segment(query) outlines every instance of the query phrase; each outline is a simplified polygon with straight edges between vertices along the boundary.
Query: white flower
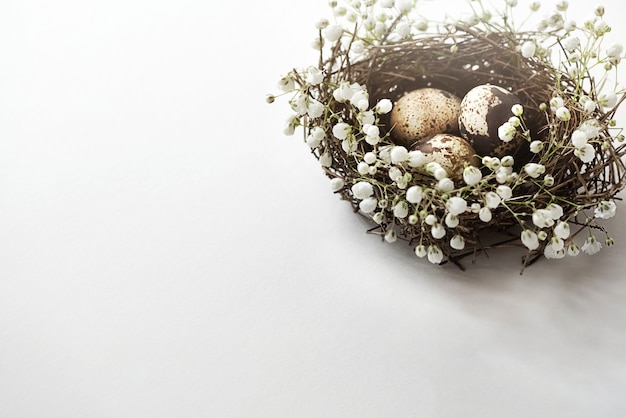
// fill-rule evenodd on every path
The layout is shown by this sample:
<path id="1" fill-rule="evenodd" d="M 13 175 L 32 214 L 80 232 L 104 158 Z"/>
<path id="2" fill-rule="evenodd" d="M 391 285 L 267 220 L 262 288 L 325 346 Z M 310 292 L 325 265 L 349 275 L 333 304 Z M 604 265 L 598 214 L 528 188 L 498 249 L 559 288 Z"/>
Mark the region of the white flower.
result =
<path id="1" fill-rule="evenodd" d="M 561 221 L 557 223 L 557 224 L 554 228 L 554 235 L 562 239 L 567 239 L 570 235 L 570 227 L 568 223 L 564 221 Z"/>
<path id="2" fill-rule="evenodd" d="M 395 32 L 400 38 L 404 38 L 406 37 L 410 34 L 410 30 L 411 28 L 409 24 L 405 22 L 401 22 L 396 26 L 395 31 Z"/>
<path id="3" fill-rule="evenodd" d="M 569 37 L 562 40 L 561 43 L 564 48 L 569 52 L 572 52 L 580 46 L 580 40 L 578 37 L 574 36 L 569 36 Z"/>
<path id="4" fill-rule="evenodd" d="M 591 113 L 596 110 L 597 106 L 596 102 L 592 100 L 588 100 L 584 102 L 584 111 L 587 113 Z"/>
<path id="5" fill-rule="evenodd" d="M 494 209 L 498 207 L 501 202 L 501 198 L 500 197 L 496 192 L 490 191 L 485 194 L 485 198 L 486 206 L 491 209 Z"/>
<path id="6" fill-rule="evenodd" d="M 286 92 L 290 92 L 294 90 L 295 88 L 295 82 L 293 78 L 290 74 L 284 76 L 280 79 L 278 83 L 278 87 L 281 91 Z"/>
<path id="7" fill-rule="evenodd" d="M 409 156 L 408 154 L 408 150 L 403 146 L 394 146 L 391 151 L 391 160 L 393 164 L 397 164 L 402 163 L 408 160 Z"/>
<path id="8" fill-rule="evenodd" d="M 585 242 L 582 247 L 582 251 L 588 255 L 592 255 L 597 253 L 601 250 L 602 246 L 602 244 L 592 235 L 590 235 Z"/>
<path id="9" fill-rule="evenodd" d="M 542 175 L 545 171 L 545 166 L 542 165 L 537 163 L 529 163 L 524 166 L 524 170 L 529 176 L 533 178 L 537 178 Z"/>
<path id="10" fill-rule="evenodd" d="M 397 167 L 391 167 L 388 172 L 388 175 L 391 180 L 395 182 L 397 182 L 403 175 L 402 171 Z"/>
<path id="11" fill-rule="evenodd" d="M 491 221 L 492 219 L 492 213 L 489 207 L 482 207 L 479 212 L 479 217 L 481 221 L 487 223 Z"/>
<path id="12" fill-rule="evenodd" d="M 435 224 L 431 226 L 431 235 L 436 239 L 440 239 L 444 237 L 446 233 L 445 228 L 439 223 L 435 223 Z"/>
<path id="13" fill-rule="evenodd" d="M 320 127 L 315 127 L 313 128 L 312 128 L 308 135 L 306 140 L 307 144 L 308 145 L 312 148 L 317 148 L 321 143 L 325 136 L 325 134 L 324 130 Z"/>
<path id="14" fill-rule="evenodd" d="M 472 186 L 478 184 L 482 178 L 482 174 L 480 170 L 476 167 L 471 165 L 464 168 L 463 177 L 464 181 L 468 186 Z"/>
<path id="15" fill-rule="evenodd" d="M 366 90 L 360 89 L 355 92 L 349 100 L 351 104 L 361 111 L 366 111 L 369 107 L 369 95 Z"/>
<path id="16" fill-rule="evenodd" d="M 325 151 L 320 157 L 319 161 L 323 168 L 324 167 L 330 167 L 332 164 L 332 156 L 329 152 Z"/>
<path id="17" fill-rule="evenodd" d="M 498 138 L 504 142 L 510 142 L 515 136 L 517 132 L 516 128 L 513 124 L 509 122 L 505 122 L 505 123 L 501 125 L 498 129 Z"/>
<path id="18" fill-rule="evenodd" d="M 536 154 L 540 152 L 543 149 L 544 145 L 543 141 L 537 140 L 535 140 L 530 143 L 530 150 L 531 152 Z"/>
<path id="19" fill-rule="evenodd" d="M 407 202 L 405 201 L 399 201 L 394 207 L 394 208 L 393 212 L 395 217 L 398 218 L 402 219 L 407 217 L 409 208 Z"/>
<path id="20" fill-rule="evenodd" d="M 581 148 L 587 145 L 588 137 L 587 138 L 587 133 L 582 130 L 578 129 L 576 129 L 571 135 L 571 140 L 573 145 L 577 148 Z"/>
<path id="21" fill-rule="evenodd" d="M 536 51 L 536 44 L 532 41 L 527 41 L 522 44 L 521 49 L 522 56 L 526 58 L 530 58 L 534 56 Z"/>
<path id="22" fill-rule="evenodd" d="M 563 240 L 557 237 L 553 237 L 548 245 L 545 246 L 544 251 L 544 256 L 548 259 L 559 259 L 565 257 L 564 243 Z"/>
<path id="23" fill-rule="evenodd" d="M 578 129 L 586 133 L 588 139 L 592 139 L 596 138 L 600 135 L 602 128 L 598 120 L 594 119 L 588 119 L 581 124 Z"/>
<path id="24" fill-rule="evenodd" d="M 318 68 L 314 66 L 310 66 L 307 71 L 307 73 L 306 82 L 312 85 L 316 85 L 320 84 L 323 80 L 324 76 L 323 71 Z"/>
<path id="25" fill-rule="evenodd" d="M 360 121 L 362 125 L 371 125 L 375 124 L 376 120 L 376 118 L 373 110 L 365 110 L 367 111 L 362 111 L 357 114 L 357 120 L 359 120 Z"/>
<path id="26" fill-rule="evenodd" d="M 376 155 L 375 153 L 370 151 L 371 152 L 367 152 L 364 156 L 364 162 L 366 162 L 368 164 L 372 164 L 376 162 Z"/>
<path id="27" fill-rule="evenodd" d="M 533 231 L 529 229 L 526 229 L 522 231 L 521 236 L 521 240 L 523 244 L 524 245 L 530 250 L 534 250 L 538 248 L 539 246 L 539 242 L 537 234 Z"/>
<path id="28" fill-rule="evenodd" d="M 459 217 L 451 213 L 448 213 L 446 216 L 444 221 L 447 227 L 452 228 L 456 228 L 459 224 Z"/>
<path id="29" fill-rule="evenodd" d="M 550 101 L 550 107 L 553 112 L 556 112 L 556 110 L 564 106 L 564 100 L 560 97 L 556 96 L 558 97 L 553 97 Z"/>
<path id="30" fill-rule="evenodd" d="M 607 92 L 599 95 L 598 100 L 598 104 L 604 108 L 609 109 L 615 107 L 617 103 L 618 98 L 615 92 Z"/>
<path id="31" fill-rule="evenodd" d="M 450 241 L 450 245 L 453 249 L 460 250 L 464 249 L 465 247 L 465 241 L 463 237 L 463 236 L 457 234 L 452 237 Z"/>
<path id="32" fill-rule="evenodd" d="M 434 264 L 440 264 L 443 259 L 443 253 L 439 247 L 436 245 L 432 244 L 428 246 L 427 252 L 427 256 L 429 261 Z"/>
<path id="33" fill-rule="evenodd" d="M 357 145 L 357 141 L 353 140 L 353 138 L 347 138 L 342 141 L 341 145 L 343 150 L 346 154 L 350 154 L 354 153 L 357 149 L 358 143 Z"/>
<path id="34" fill-rule="evenodd" d="M 384 214 L 381 212 L 376 212 L 372 217 L 372 219 L 375 223 L 380 225 L 384 219 Z"/>
<path id="35" fill-rule="evenodd" d="M 342 26 L 338 25 L 333 25 L 326 27 L 324 30 L 324 36 L 326 40 L 332 43 L 335 42 L 340 39 L 343 34 L 344 30 Z"/>
<path id="36" fill-rule="evenodd" d="M 551 219 L 556 220 L 560 219 L 563 215 L 564 212 L 562 207 L 558 204 L 553 202 L 549 204 L 548 204 L 545 209 L 548 210 L 550 215 Z"/>
<path id="37" fill-rule="evenodd" d="M 348 124 L 344 122 L 340 122 L 336 124 L 335 124 L 332 129 L 333 135 L 338 139 L 343 140 L 347 138 L 351 131 L 351 126 Z"/>
<path id="38" fill-rule="evenodd" d="M 463 198 L 456 196 L 452 196 L 454 197 L 450 197 L 446 203 L 446 208 L 450 214 L 455 215 L 455 216 L 464 213 L 468 208 L 467 201 Z"/>
<path id="39" fill-rule="evenodd" d="M 613 58 L 617 58 L 621 57 L 622 54 L 624 49 L 622 45 L 623 44 L 615 43 L 608 47 L 606 52 L 608 57 Z"/>
<path id="40" fill-rule="evenodd" d="M 406 192 L 406 200 L 411 203 L 415 204 L 419 204 L 421 201 L 423 197 L 423 190 L 420 186 L 414 185 L 409 188 Z"/>
<path id="41" fill-rule="evenodd" d="M 332 192 L 336 192 L 340 190 L 344 187 L 345 183 L 343 179 L 338 177 L 337 177 L 330 179 L 330 185 Z"/>
<path id="42" fill-rule="evenodd" d="M 510 199 L 512 196 L 512 190 L 510 186 L 504 185 L 500 185 L 496 187 L 496 192 L 501 199 L 504 200 Z"/>
<path id="43" fill-rule="evenodd" d="M 573 240 L 569 242 L 567 246 L 567 255 L 572 256 L 576 256 L 580 253 L 580 249 L 576 243 Z"/>
<path id="44" fill-rule="evenodd" d="M 554 177 L 552 175 L 548 174 L 546 176 L 545 174 L 543 181 L 545 186 L 550 187 L 551 187 L 554 185 L 555 181 Z"/>
<path id="45" fill-rule="evenodd" d="M 316 29 L 320 30 L 324 29 L 329 26 L 329 22 L 328 19 L 324 18 L 322 18 L 316 22 L 315 27 Z"/>
<path id="46" fill-rule="evenodd" d="M 320 117 L 324 112 L 325 107 L 322 103 L 314 99 L 310 99 L 307 104 L 307 113 L 310 118 L 313 119 Z"/>
<path id="47" fill-rule="evenodd" d="M 412 8 L 413 4 L 411 0 L 395 0 L 395 5 L 399 12 L 402 14 L 408 13 Z"/>
<path id="48" fill-rule="evenodd" d="M 594 218 L 607 219 L 612 218 L 616 212 L 616 205 L 614 201 L 608 201 L 604 200 L 604 201 L 599 202 L 597 206 L 594 210 Z"/>
<path id="49" fill-rule="evenodd" d="M 428 162 L 427 158 L 423 152 L 418 150 L 414 150 L 416 151 L 410 151 L 408 154 L 408 165 L 411 167 L 418 168 L 423 166 Z"/>
<path id="50" fill-rule="evenodd" d="M 426 172 L 432 175 L 435 179 L 440 180 L 448 177 L 447 171 L 442 167 L 439 163 L 430 161 L 426 164 L 424 168 L 425 168 Z"/>
<path id="51" fill-rule="evenodd" d="M 418 244 L 415 249 L 415 253 L 418 257 L 422 258 L 426 256 L 427 254 L 427 249 L 425 245 L 421 244 Z"/>
<path id="52" fill-rule="evenodd" d="M 385 114 L 389 113 L 392 109 L 393 105 L 390 99 L 381 99 L 376 105 L 374 109 L 378 114 Z"/>
<path id="53" fill-rule="evenodd" d="M 370 124 L 364 124 L 362 129 L 366 136 L 365 139 L 368 144 L 373 145 L 377 145 L 380 140 L 380 129 L 378 126 Z"/>
<path id="54" fill-rule="evenodd" d="M 451 192 L 455 187 L 454 182 L 450 179 L 446 177 L 444 177 L 439 180 L 436 186 L 437 189 L 443 192 Z"/>
<path id="55" fill-rule="evenodd" d="M 571 113 L 567 107 L 563 106 L 562 106 L 557 109 L 556 108 L 555 114 L 557 118 L 563 121 L 569 121 L 571 118 Z"/>
<path id="56" fill-rule="evenodd" d="M 591 162 L 595 157 L 595 150 L 591 144 L 585 144 L 584 146 L 580 148 L 576 148 L 574 151 L 575 156 L 577 156 L 582 162 L 587 163 Z"/>
<path id="57" fill-rule="evenodd" d="M 523 106 L 520 104 L 514 104 L 511 108 L 511 113 L 517 117 L 518 117 L 522 116 L 523 112 Z"/>
<path id="58" fill-rule="evenodd" d="M 431 226 L 438 222 L 437 217 L 433 214 L 429 214 L 425 217 L 424 221 L 426 224 Z"/>
<path id="59" fill-rule="evenodd" d="M 381 0 L 380 5 L 384 8 L 392 8 L 394 5 L 395 1 L 393 0 Z"/>
<path id="60" fill-rule="evenodd" d="M 369 173 L 370 166 L 366 162 L 362 161 L 358 163 L 357 168 L 357 172 L 362 175 L 365 175 Z"/>
<path id="61" fill-rule="evenodd" d="M 351 84 L 346 81 L 342 81 L 339 85 L 333 92 L 333 96 L 335 100 L 342 103 L 350 100 L 354 94 L 356 89 L 359 86 Z"/>
<path id="62" fill-rule="evenodd" d="M 389 229 L 385 234 L 384 238 L 388 243 L 392 243 L 396 241 L 397 239 L 397 234 L 395 230 L 393 229 Z"/>
<path id="63" fill-rule="evenodd" d="M 359 204 L 359 208 L 363 213 L 367 214 L 372 212 L 377 208 L 378 202 L 376 198 L 372 197 L 370 197 L 363 199 Z"/>
<path id="64" fill-rule="evenodd" d="M 353 195 L 356 199 L 366 199 L 374 194 L 374 190 L 372 184 L 366 181 L 360 181 L 351 186 L 351 191 Z"/>
<path id="65" fill-rule="evenodd" d="M 533 212 L 532 217 L 533 224 L 538 227 L 541 228 L 551 227 L 554 223 L 550 211 L 546 209 L 538 209 Z"/>
<path id="66" fill-rule="evenodd" d="M 283 133 L 288 136 L 292 136 L 295 132 L 295 127 L 299 126 L 299 122 L 300 120 L 298 115 L 294 114 L 295 115 L 292 115 L 286 119 L 284 128 Z"/>

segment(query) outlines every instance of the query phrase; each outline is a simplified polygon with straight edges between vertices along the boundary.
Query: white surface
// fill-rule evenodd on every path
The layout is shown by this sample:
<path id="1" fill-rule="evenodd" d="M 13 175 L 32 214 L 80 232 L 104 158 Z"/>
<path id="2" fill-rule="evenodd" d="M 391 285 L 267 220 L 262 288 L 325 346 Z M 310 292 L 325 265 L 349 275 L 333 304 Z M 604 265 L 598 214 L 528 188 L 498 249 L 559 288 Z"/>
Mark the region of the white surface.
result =
<path id="1" fill-rule="evenodd" d="M 625 261 L 626 231 L 621 216 L 607 223 L 618 245 L 595 256 L 536 264 L 521 276 L 503 251 L 462 272 L 451 266 L 439 268 L 417 259 L 404 244 L 386 245 L 363 231 L 368 227 L 328 190 L 328 182 L 300 139 L 281 136 L 286 104 L 265 105 L 264 97 L 288 68 L 308 64 L 315 55 L 308 47 L 316 18 L 327 15 L 326 1 L 212 2 L 196 0 L 6 1 L 0 11 L 0 359 L 0 416 L 13 418 L 180 417 L 626 417 L 626 303 Z M 620 8 L 615 0 L 604 4 L 615 12 Z"/>

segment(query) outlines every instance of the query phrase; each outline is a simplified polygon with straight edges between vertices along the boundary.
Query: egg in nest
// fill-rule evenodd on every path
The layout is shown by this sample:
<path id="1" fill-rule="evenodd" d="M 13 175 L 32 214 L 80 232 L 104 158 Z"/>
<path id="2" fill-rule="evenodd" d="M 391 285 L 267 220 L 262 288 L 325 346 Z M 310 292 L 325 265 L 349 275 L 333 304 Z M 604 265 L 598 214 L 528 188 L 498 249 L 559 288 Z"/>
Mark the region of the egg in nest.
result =
<path id="1" fill-rule="evenodd" d="M 480 166 L 480 160 L 472 146 L 464 139 L 455 135 L 444 133 L 421 139 L 412 145 L 412 150 L 421 151 L 424 155 L 423 161 L 425 165 L 430 162 L 435 162 L 445 169 L 450 179 L 454 180 L 458 180 L 462 178 L 464 169 L 467 165 Z"/>
<path id="2" fill-rule="evenodd" d="M 432 88 L 421 88 L 409 92 L 404 95 L 395 103 L 390 116 L 390 124 L 392 128 L 392 137 L 397 144 L 409 147 L 415 142 L 426 137 L 441 133 L 457 132 L 461 101 L 459 97 L 443 90 Z"/>
<path id="3" fill-rule="evenodd" d="M 513 116 L 511 109 L 513 105 L 521 103 L 519 98 L 508 90 L 498 86 L 486 84 L 474 87 L 464 96 L 461 102 L 458 125 L 461 136 L 468 141 L 479 155 L 502 157 L 506 155 L 514 155 L 526 142 L 524 138 L 519 135 L 509 142 L 501 141 L 498 135 L 498 129 Z"/>

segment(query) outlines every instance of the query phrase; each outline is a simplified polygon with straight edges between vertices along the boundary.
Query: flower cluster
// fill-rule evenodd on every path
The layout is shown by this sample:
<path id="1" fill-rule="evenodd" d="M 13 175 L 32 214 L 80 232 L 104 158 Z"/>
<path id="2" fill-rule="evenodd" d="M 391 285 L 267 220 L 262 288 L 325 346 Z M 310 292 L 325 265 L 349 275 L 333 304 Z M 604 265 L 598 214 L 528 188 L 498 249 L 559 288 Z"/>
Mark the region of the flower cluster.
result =
<path id="1" fill-rule="evenodd" d="M 458 20 L 438 22 L 426 20 L 416 12 L 417 5 L 411 0 L 351 0 L 342 4 L 331 0 L 332 20 L 322 19 L 315 24 L 318 34 L 312 45 L 320 52 L 319 64 L 288 72 L 277 83 L 282 95 L 286 95 L 292 112 L 285 125 L 285 133 L 291 135 L 302 126 L 305 141 L 329 177 L 331 190 L 351 202 L 360 213 L 370 218 L 385 241 L 390 243 L 402 238 L 414 245 L 416 255 L 437 264 L 464 256 L 486 247 L 479 233 L 489 228 L 514 232 L 520 245 L 527 249 L 526 264 L 540 256 L 555 258 L 595 253 L 614 242 L 600 222 L 616 214 L 615 198 L 625 185 L 625 170 L 621 158 L 625 153 L 624 138 L 613 117 L 624 93 L 617 84 L 609 82 L 624 56 L 623 47 L 617 43 L 605 45 L 610 28 L 604 19 L 603 7 L 594 8 L 591 19 L 578 23 L 567 18 L 568 2 L 562 1 L 531 30 L 515 27 L 515 17 L 519 8 L 517 0 L 504 0 L 502 10 L 491 10 L 479 0 L 468 1 L 470 14 Z M 456 37 L 459 32 L 476 37 L 491 33 L 507 33 L 510 48 L 534 75 L 539 67 L 551 81 L 537 101 L 530 96 L 511 107 L 508 120 L 497 128 L 497 139 L 504 144 L 520 139 L 526 146 L 528 155 L 477 155 L 478 164 L 465 164 L 461 176 L 457 176 L 422 150 L 408 147 L 394 142 L 387 115 L 393 110 L 396 85 L 376 90 L 357 63 L 370 63 L 384 53 L 384 46 L 402 46 L 416 40 L 437 38 L 451 57 L 463 55 L 465 44 Z M 530 13 L 538 13 L 541 4 L 534 2 L 529 6 Z M 272 103 L 277 96 L 269 95 L 267 100 Z"/>

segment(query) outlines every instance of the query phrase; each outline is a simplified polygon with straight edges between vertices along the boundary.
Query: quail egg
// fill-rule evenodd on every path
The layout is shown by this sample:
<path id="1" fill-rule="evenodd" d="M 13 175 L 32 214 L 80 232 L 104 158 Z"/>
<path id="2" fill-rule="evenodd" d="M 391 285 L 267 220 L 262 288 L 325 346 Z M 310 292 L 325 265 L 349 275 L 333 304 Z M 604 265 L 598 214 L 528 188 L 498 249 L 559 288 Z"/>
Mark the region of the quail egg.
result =
<path id="1" fill-rule="evenodd" d="M 452 132 L 458 131 L 458 120 L 461 101 L 459 97 L 443 90 L 432 88 L 421 88 L 407 93 L 397 100 L 390 115 L 390 123 L 392 127 L 392 137 L 396 143 L 409 147 L 417 140 L 439 133 Z"/>
<path id="2" fill-rule="evenodd" d="M 455 135 L 444 133 L 421 139 L 412 145 L 412 150 L 417 151 L 421 151 L 424 155 L 423 161 L 425 165 L 430 162 L 435 162 L 441 165 L 446 171 L 450 179 L 455 180 L 461 179 L 465 168 L 468 165 L 479 166 L 480 160 L 472 146 L 464 139 Z"/>
<path id="3" fill-rule="evenodd" d="M 501 141 L 498 134 L 498 129 L 513 116 L 511 109 L 513 105 L 521 103 L 519 98 L 508 90 L 498 86 L 485 84 L 474 87 L 464 96 L 461 102 L 458 126 L 461 136 L 467 140 L 474 148 L 477 153 L 482 156 L 489 156 L 502 157 L 506 155 L 513 155 L 526 142 L 520 135 L 508 142 Z"/>

